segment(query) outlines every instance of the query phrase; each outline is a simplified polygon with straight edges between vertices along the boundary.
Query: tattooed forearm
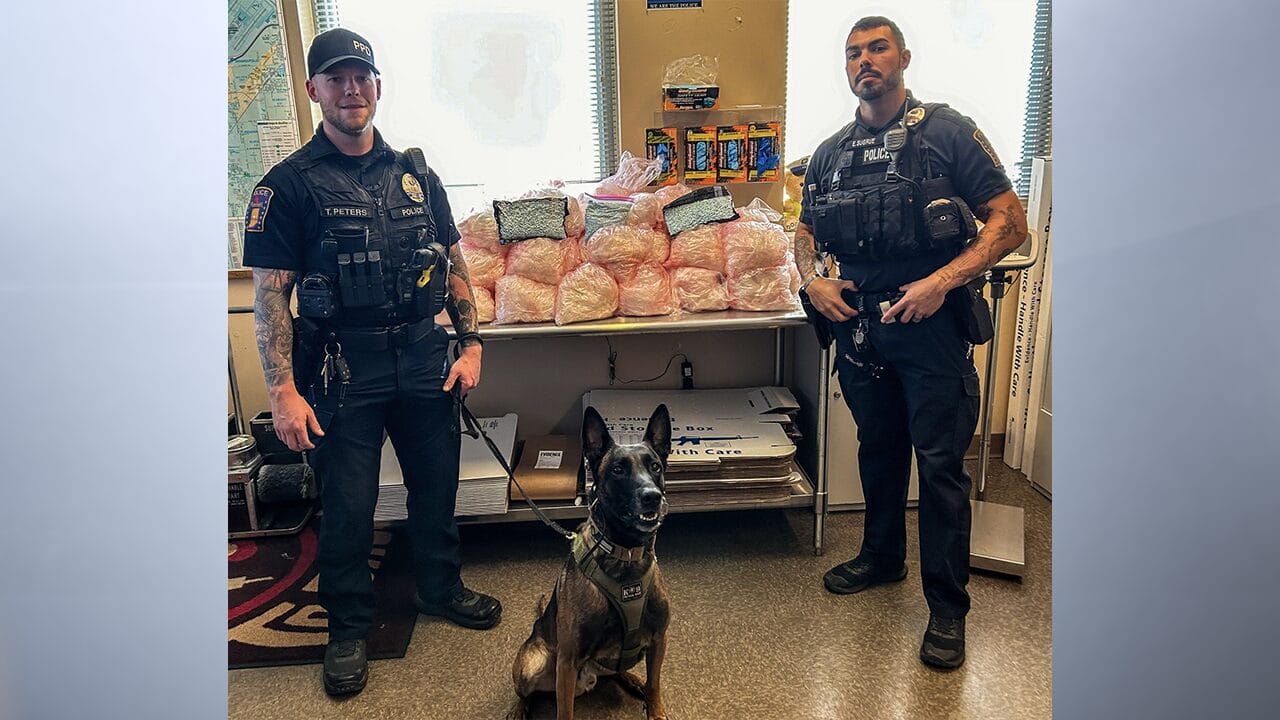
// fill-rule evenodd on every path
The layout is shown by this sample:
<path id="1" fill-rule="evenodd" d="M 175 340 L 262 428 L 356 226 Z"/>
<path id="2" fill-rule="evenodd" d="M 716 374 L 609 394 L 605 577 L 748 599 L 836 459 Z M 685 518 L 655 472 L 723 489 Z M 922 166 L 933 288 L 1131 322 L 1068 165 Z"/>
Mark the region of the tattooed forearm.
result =
<path id="1" fill-rule="evenodd" d="M 478 330 L 478 316 L 474 302 L 474 294 L 465 259 L 456 243 L 450 250 L 450 258 L 449 291 L 446 302 L 446 308 L 455 329 L 459 334 L 474 333 Z M 479 343 L 473 337 L 462 342 L 463 347 Z"/>
<path id="2" fill-rule="evenodd" d="M 296 273 L 292 271 L 272 269 L 254 268 L 253 275 L 255 290 L 254 310 L 256 339 L 264 371 L 266 383 L 269 390 L 292 382 L 292 346 L 293 336 L 291 315 L 289 309 L 289 297 L 296 279 Z"/>
<path id="3" fill-rule="evenodd" d="M 974 209 L 974 214 L 985 223 L 975 240 L 952 261 L 937 271 L 936 275 L 950 289 L 960 286 L 980 276 L 1020 245 L 1026 235 L 1026 219 L 1020 203 L 1012 191 L 1008 191 Z"/>
<path id="4" fill-rule="evenodd" d="M 794 252 L 796 265 L 801 277 L 801 283 L 806 282 L 817 274 L 816 270 L 817 254 L 815 246 L 815 240 L 809 228 L 803 224 L 799 224 L 795 232 L 794 245 Z"/>

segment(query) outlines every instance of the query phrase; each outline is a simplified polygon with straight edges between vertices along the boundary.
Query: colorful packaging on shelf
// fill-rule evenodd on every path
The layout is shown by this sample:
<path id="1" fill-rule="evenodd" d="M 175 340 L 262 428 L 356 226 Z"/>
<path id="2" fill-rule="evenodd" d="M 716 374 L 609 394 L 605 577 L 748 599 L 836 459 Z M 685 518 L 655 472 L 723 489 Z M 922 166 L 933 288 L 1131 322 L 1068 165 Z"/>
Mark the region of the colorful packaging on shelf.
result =
<path id="1" fill-rule="evenodd" d="M 719 104 L 719 87 L 712 85 L 675 85 L 662 87 L 663 101 L 663 110 L 668 111 L 697 110 L 715 110 Z"/>
<path id="2" fill-rule="evenodd" d="M 751 182 L 776 182 L 780 176 L 781 154 L 781 122 L 767 122 L 765 123 L 749 123 L 747 133 L 747 180 Z"/>
<path id="3" fill-rule="evenodd" d="M 717 182 L 716 148 L 717 126 L 685 127 L 685 157 L 684 182 L 690 185 L 711 185 Z"/>
<path id="4" fill-rule="evenodd" d="M 660 158 L 662 163 L 659 173 L 651 185 L 662 186 L 670 185 L 677 182 L 678 170 L 678 158 L 676 148 L 678 133 L 677 128 L 670 127 L 650 128 L 646 130 L 646 158 L 650 160 Z"/>
<path id="5" fill-rule="evenodd" d="M 719 182 L 740 182 L 745 180 L 747 175 L 747 125 L 730 125 L 728 126 L 719 126 L 717 130 L 717 172 Z"/>

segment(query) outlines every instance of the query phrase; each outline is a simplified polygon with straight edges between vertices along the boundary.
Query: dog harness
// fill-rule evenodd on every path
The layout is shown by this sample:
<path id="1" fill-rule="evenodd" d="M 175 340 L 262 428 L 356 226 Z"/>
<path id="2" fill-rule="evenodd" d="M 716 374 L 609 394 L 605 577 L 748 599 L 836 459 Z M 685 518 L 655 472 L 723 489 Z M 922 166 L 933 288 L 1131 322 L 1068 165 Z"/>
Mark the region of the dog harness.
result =
<path id="1" fill-rule="evenodd" d="M 622 548 L 608 541 L 590 517 L 584 531 L 575 534 L 571 549 L 574 560 L 579 569 L 604 595 L 617 612 L 623 624 L 623 636 L 617 666 L 601 669 L 621 673 L 637 664 L 644 651 L 641 634 L 641 621 L 646 599 L 653 585 L 656 562 L 651 560 L 638 579 L 623 582 L 607 573 L 600 565 L 600 560 L 607 556 L 626 563 L 642 562 L 646 553 L 652 554 L 652 549 L 648 544 L 632 548 Z"/>

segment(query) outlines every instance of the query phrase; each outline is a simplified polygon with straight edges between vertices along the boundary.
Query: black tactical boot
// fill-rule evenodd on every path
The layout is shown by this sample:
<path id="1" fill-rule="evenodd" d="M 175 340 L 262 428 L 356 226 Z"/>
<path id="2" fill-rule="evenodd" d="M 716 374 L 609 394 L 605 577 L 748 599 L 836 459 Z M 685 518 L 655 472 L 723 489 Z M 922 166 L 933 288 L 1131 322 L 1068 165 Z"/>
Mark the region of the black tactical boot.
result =
<path id="1" fill-rule="evenodd" d="M 452 597 L 444 601 L 428 602 L 415 593 L 415 607 L 423 614 L 445 618 L 461 626 L 473 629 L 487 629 L 497 625 L 501 618 L 501 604 L 496 598 L 461 587 Z"/>
<path id="2" fill-rule="evenodd" d="M 905 565 L 889 570 L 881 569 L 870 560 L 860 555 L 851 560 L 836 566 L 827 572 L 823 579 L 824 585 L 829 592 L 840 594 L 851 594 L 859 592 L 877 584 L 902 581 L 908 573 Z"/>
<path id="3" fill-rule="evenodd" d="M 931 614 L 929 622 L 920 650 L 920 659 L 925 664 L 936 668 L 951 669 L 961 666 L 965 659 L 965 618 L 944 618 Z"/>
<path id="4" fill-rule="evenodd" d="M 366 651 L 366 641 L 362 639 L 349 639 L 347 640 L 332 640 L 327 645 L 324 660 L 323 682 L 326 693 L 335 696 L 357 693 L 365 687 L 368 674 L 368 667 Z"/>

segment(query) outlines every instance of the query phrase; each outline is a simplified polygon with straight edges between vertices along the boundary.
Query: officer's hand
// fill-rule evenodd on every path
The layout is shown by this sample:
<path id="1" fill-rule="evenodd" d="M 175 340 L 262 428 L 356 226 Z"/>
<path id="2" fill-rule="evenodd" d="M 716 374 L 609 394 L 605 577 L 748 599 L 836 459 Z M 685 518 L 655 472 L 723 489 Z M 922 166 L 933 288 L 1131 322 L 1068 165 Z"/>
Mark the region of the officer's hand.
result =
<path id="1" fill-rule="evenodd" d="M 478 386 L 481 369 L 482 346 L 474 344 L 462 350 L 459 359 L 452 364 L 449 374 L 442 388 L 446 393 L 453 390 L 455 383 L 459 384 L 459 392 L 461 396 L 465 397 L 469 391 Z"/>
<path id="2" fill-rule="evenodd" d="M 833 279 L 817 277 L 808 284 L 806 291 L 812 304 L 821 314 L 830 320 L 837 322 L 846 321 L 858 315 L 857 311 L 845 303 L 840 292 L 845 289 L 857 290 L 856 284 L 848 280 Z"/>
<path id="3" fill-rule="evenodd" d="M 902 322 L 918 322 L 933 315 L 942 306 L 947 292 L 945 286 L 941 281 L 931 275 L 922 279 L 900 286 L 900 290 L 905 292 L 904 296 L 882 313 L 881 322 L 887 324 L 900 320 Z"/>
<path id="4" fill-rule="evenodd" d="M 291 383 L 269 390 L 272 414 L 272 420 L 277 437 L 293 451 L 298 452 L 315 448 L 308 435 L 308 429 L 318 437 L 322 437 L 324 433 L 312 408 L 301 396 Z"/>

